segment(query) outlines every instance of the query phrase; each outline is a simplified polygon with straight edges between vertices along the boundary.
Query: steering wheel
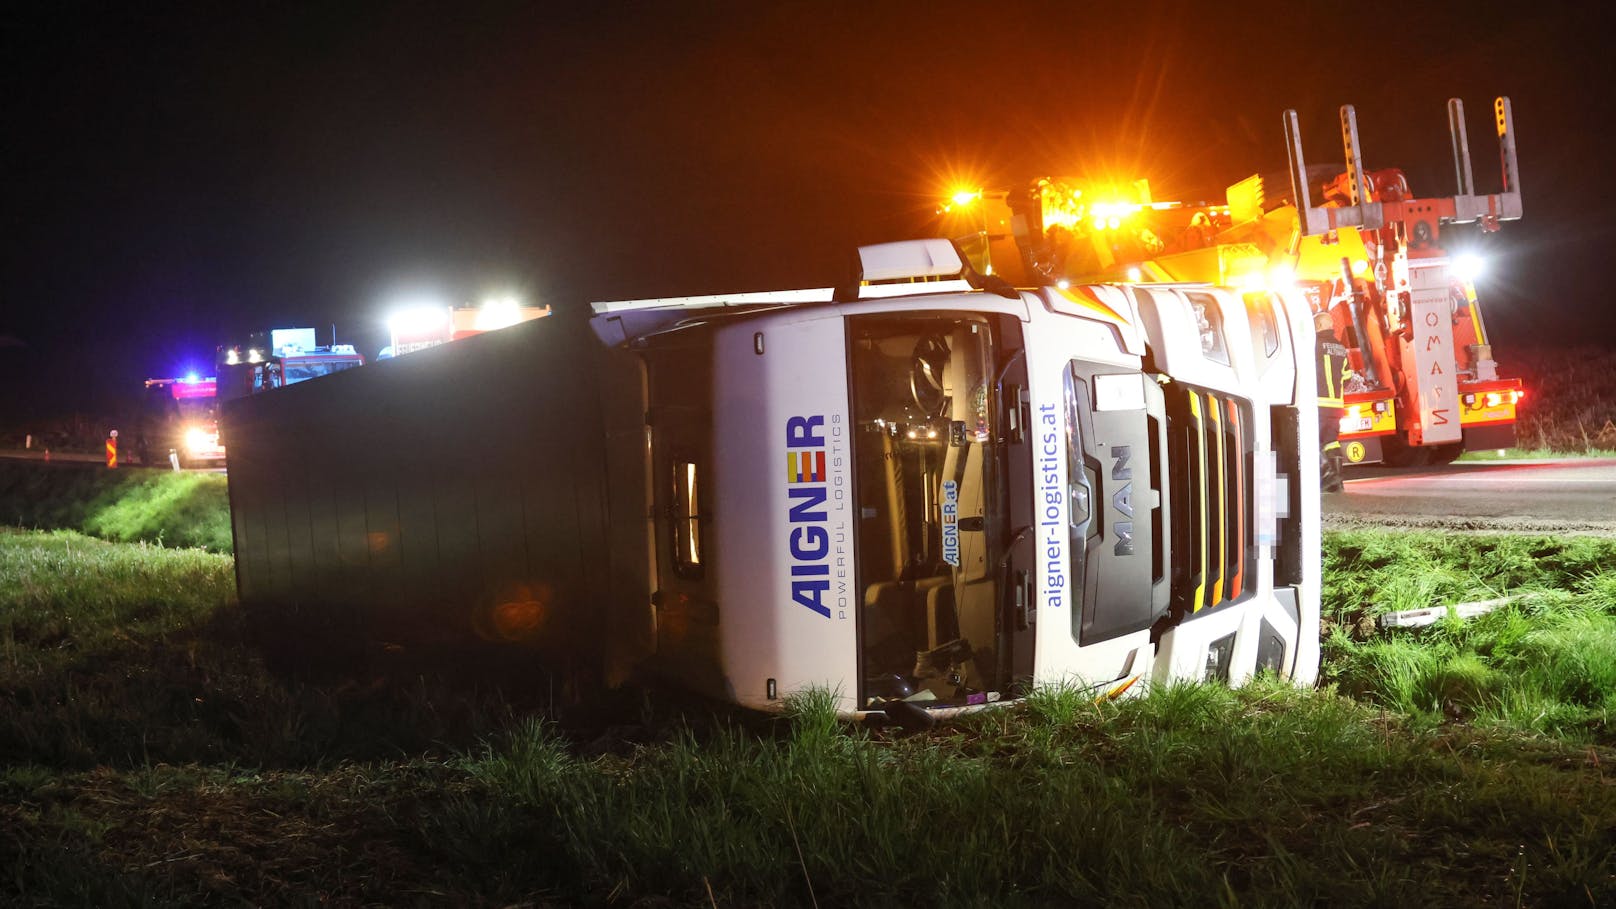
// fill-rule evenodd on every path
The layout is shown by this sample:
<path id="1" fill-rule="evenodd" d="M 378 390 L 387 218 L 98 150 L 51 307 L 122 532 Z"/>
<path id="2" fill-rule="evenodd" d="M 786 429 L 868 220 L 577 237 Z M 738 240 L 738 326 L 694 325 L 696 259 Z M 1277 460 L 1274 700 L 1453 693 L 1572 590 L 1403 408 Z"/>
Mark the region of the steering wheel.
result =
<path id="1" fill-rule="evenodd" d="M 941 417 L 945 412 L 950 399 L 944 388 L 944 371 L 951 355 L 947 341 L 940 335 L 931 335 L 919 339 L 913 352 L 910 373 L 910 391 L 916 405 L 926 417 Z"/>

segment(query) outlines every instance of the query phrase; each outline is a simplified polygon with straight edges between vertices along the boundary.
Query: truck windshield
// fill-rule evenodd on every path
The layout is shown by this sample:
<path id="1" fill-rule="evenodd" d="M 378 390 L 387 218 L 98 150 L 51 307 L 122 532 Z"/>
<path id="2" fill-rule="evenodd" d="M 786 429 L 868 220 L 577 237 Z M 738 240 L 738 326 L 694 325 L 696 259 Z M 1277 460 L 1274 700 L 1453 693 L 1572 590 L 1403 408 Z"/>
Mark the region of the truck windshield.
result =
<path id="1" fill-rule="evenodd" d="M 861 699 L 867 708 L 894 698 L 941 705 L 985 702 L 997 676 L 1000 581 L 995 549 L 1004 539 L 1004 504 L 996 442 L 992 325 L 986 318 L 964 314 L 854 316 L 848 321 L 859 525 Z"/>
<path id="2" fill-rule="evenodd" d="M 361 364 L 359 360 L 333 360 L 301 361 L 290 358 L 283 361 L 283 384 L 289 385 L 342 371 Z"/>
<path id="3" fill-rule="evenodd" d="M 181 399 L 176 402 L 181 419 L 190 422 L 205 421 L 210 422 L 216 419 L 216 400 L 212 398 L 188 398 Z"/>

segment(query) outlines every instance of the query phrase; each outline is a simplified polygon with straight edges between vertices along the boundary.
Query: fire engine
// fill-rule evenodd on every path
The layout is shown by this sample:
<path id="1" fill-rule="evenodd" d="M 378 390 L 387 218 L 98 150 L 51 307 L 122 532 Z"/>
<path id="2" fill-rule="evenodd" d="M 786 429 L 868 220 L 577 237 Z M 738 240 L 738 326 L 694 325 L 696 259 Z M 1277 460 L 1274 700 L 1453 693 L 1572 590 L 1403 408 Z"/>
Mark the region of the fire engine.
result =
<path id="1" fill-rule="evenodd" d="M 364 365 L 365 360 L 351 344 L 317 345 L 315 330 L 311 328 L 282 328 L 251 334 L 247 343 L 219 348 L 216 365 L 221 402 L 290 385 Z"/>
<path id="2" fill-rule="evenodd" d="M 1304 160 L 1296 113 L 1284 112 L 1289 175 L 1254 175 L 1229 187 L 1223 203 L 1156 201 L 1145 180 L 1123 188 L 1087 186 L 1050 178 L 1004 193 L 961 193 L 944 206 L 945 226 L 981 269 L 1057 282 L 1095 281 L 1198 282 L 1247 288 L 1296 287 L 1307 297 L 1315 314 L 1327 314 L 1330 333 L 1345 347 L 1350 373 L 1342 386 L 1320 392 L 1342 400 L 1339 437 L 1346 460 L 1398 466 L 1450 462 L 1465 451 L 1512 446 L 1517 403 L 1526 395 L 1519 379 L 1500 376 L 1471 274 L 1442 245 L 1444 225 L 1476 223 L 1486 233 L 1522 215 L 1515 136 L 1510 99 L 1499 96 L 1494 105 L 1502 173 L 1501 193 L 1476 193 L 1461 100 L 1447 102 L 1457 189 L 1453 196 L 1416 197 L 1400 169 L 1364 170 L 1354 108 L 1340 108 L 1345 167 L 1309 167 Z"/>
<path id="3" fill-rule="evenodd" d="M 135 454 L 141 465 L 152 466 L 164 464 L 172 453 L 182 467 L 222 462 L 226 455 L 219 438 L 216 378 L 188 375 L 182 378 L 147 379 L 133 441 Z"/>

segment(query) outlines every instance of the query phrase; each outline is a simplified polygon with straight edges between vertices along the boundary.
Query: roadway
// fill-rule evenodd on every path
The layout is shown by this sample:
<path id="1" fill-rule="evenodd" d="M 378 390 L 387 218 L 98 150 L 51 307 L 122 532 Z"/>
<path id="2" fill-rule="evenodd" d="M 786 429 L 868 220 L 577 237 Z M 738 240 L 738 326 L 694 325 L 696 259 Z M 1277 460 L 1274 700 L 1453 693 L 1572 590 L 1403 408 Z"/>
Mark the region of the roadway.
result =
<path id="1" fill-rule="evenodd" d="M 104 453 L 65 452 L 59 451 L 53 452 L 37 449 L 12 449 L 0 450 L 0 460 L 23 460 L 55 464 L 68 464 L 82 466 L 100 466 L 105 464 Z M 188 470 L 224 473 L 225 469 L 214 462 L 205 462 Z M 139 469 L 142 465 L 124 460 L 126 454 L 120 450 L 119 468 L 130 468 Z M 170 470 L 167 462 L 152 466 L 152 469 Z"/>
<path id="2" fill-rule="evenodd" d="M 1377 526 L 1429 527 L 1435 529 L 1616 535 L 1616 459 L 1573 459 L 1501 462 L 1462 462 L 1441 467 L 1389 469 L 1359 468 L 1349 469 L 1344 491 L 1323 496 L 1326 527 Z"/>
<path id="3" fill-rule="evenodd" d="M 0 450 L 0 458 L 11 460 L 27 460 L 56 463 L 104 463 L 104 455 L 78 452 L 51 452 L 45 449 L 25 449 Z"/>

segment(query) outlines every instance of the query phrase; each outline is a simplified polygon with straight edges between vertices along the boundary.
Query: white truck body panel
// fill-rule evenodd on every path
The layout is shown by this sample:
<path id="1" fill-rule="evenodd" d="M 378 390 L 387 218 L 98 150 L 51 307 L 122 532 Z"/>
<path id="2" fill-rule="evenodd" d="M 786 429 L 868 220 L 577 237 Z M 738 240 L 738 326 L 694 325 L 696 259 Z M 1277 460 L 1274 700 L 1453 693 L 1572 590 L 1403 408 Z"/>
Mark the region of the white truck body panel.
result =
<path id="1" fill-rule="evenodd" d="M 1404 376 L 1413 376 L 1418 389 L 1419 409 L 1414 437 L 1418 444 L 1429 445 L 1457 442 L 1462 436 L 1459 415 L 1459 404 L 1450 297 L 1450 280 L 1446 258 L 1410 260 L 1408 267 L 1410 294 L 1410 321 L 1414 335 L 1404 347 Z"/>
<path id="2" fill-rule="evenodd" d="M 864 607 L 855 543 L 857 521 L 847 360 L 847 318 L 873 313 L 998 312 L 1015 315 L 1024 325 L 1038 526 L 1034 530 L 1039 563 L 1033 568 L 1036 610 L 1035 684 L 1094 687 L 1134 680 L 1196 679 L 1206 674 L 1210 643 L 1234 635 L 1227 680 L 1237 685 L 1253 675 L 1263 622 L 1285 639 L 1285 670 L 1301 683 L 1316 678 L 1318 611 L 1316 497 L 1301 495 L 1301 550 L 1311 566 L 1288 607 L 1275 596 L 1273 546 L 1265 547 L 1241 603 L 1189 617 L 1156 635 L 1147 627 L 1084 646 L 1077 643 L 1071 612 L 1083 605 L 1066 572 L 1069 521 L 1067 436 L 1060 405 L 1068 365 L 1074 358 L 1139 371 L 1148 348 L 1156 368 L 1176 380 L 1249 401 L 1255 463 L 1273 462 L 1269 406 L 1293 408 L 1303 440 L 1316 435 L 1310 370 L 1296 368 L 1295 351 L 1310 351 L 1303 300 L 1280 297 L 1266 336 L 1233 290 L 1191 286 L 1092 286 L 1077 294 L 1046 288 L 1047 297 L 1023 291 L 1019 300 L 913 284 L 864 286 L 859 302 L 811 306 L 783 305 L 723 324 L 713 333 L 715 465 L 721 488 L 714 510 L 721 671 L 729 697 L 750 708 L 777 709 L 782 698 L 814 686 L 837 691 L 844 713 L 872 708 L 859 698 L 859 610 Z M 1218 309 L 1226 363 L 1206 357 L 1188 294 Z M 1293 457 L 1285 483 L 1316 490 L 1316 460 Z M 1252 471 L 1256 499 L 1278 496 L 1270 471 Z M 745 301 L 759 307 L 795 302 L 790 295 L 748 294 Z M 1135 396 L 1125 389 L 1105 392 L 1120 410 Z M 615 304 L 595 304 L 602 315 L 625 311 Z M 810 458 L 804 471 L 793 457 Z"/>
<path id="3" fill-rule="evenodd" d="M 715 469 L 725 488 L 715 510 L 719 590 L 753 593 L 724 596 L 719 633 L 725 676 L 737 702 L 751 707 L 767 707 L 767 679 L 775 678 L 778 693 L 816 686 L 836 691 L 857 677 L 856 610 L 858 601 L 854 568 L 847 376 L 840 363 L 845 345 L 844 321 L 834 309 L 796 309 L 727 327 L 715 334 L 715 436 L 736 442 L 715 449 Z M 814 460 L 800 476 L 788 476 L 788 457 Z M 763 334 L 769 356 L 755 355 L 753 338 Z M 823 443 L 788 446 L 788 433 L 797 430 L 797 441 Z M 854 693 L 841 691 L 850 710 Z"/>

